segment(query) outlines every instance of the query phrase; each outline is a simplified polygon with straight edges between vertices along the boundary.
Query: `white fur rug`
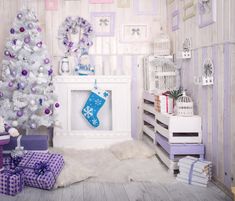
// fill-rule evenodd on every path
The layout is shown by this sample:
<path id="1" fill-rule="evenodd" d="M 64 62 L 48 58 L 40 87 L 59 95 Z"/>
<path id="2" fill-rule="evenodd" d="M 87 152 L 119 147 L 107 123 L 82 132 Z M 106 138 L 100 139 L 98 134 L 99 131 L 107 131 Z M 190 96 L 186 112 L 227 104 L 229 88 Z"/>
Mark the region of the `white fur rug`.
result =
<path id="1" fill-rule="evenodd" d="M 56 183 L 55 188 L 63 187 L 79 182 L 86 180 L 98 182 L 126 183 L 132 181 L 139 181 L 162 182 L 171 182 L 175 179 L 167 171 L 158 160 L 155 155 L 155 151 L 147 146 L 143 142 L 137 141 L 129 141 L 112 146 L 108 149 L 90 150 L 61 149 L 52 148 L 51 152 L 61 153 L 64 157 L 65 165 L 61 173 L 58 178 Z"/>

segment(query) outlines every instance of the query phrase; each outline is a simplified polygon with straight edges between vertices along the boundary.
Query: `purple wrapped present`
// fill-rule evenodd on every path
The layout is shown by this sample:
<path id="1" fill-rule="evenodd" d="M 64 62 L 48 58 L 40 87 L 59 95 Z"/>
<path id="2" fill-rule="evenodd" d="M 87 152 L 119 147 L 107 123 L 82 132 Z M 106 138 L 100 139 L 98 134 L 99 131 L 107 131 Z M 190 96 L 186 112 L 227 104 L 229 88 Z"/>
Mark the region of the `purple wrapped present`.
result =
<path id="1" fill-rule="evenodd" d="M 46 135 L 21 135 L 17 137 L 11 137 L 9 143 L 3 146 L 4 153 L 8 153 L 12 150 L 17 149 L 15 150 L 23 149 L 27 151 L 36 151 L 47 152 L 48 150 L 48 136 Z"/>
<path id="2" fill-rule="evenodd" d="M 64 161 L 62 155 L 58 154 L 45 153 L 35 152 L 28 152 L 23 158 L 19 164 L 18 167 L 22 168 L 24 169 L 25 177 L 25 185 L 42 189 L 46 189 L 47 190 L 52 189 L 56 181 L 56 179 L 61 171 L 64 165 Z"/>
<path id="3" fill-rule="evenodd" d="M 22 169 L 18 168 L 14 169 L 4 170 L 1 172 L 0 173 L 0 193 L 8 195 L 14 196 L 18 193 L 22 191 L 24 186 L 24 172 Z"/>

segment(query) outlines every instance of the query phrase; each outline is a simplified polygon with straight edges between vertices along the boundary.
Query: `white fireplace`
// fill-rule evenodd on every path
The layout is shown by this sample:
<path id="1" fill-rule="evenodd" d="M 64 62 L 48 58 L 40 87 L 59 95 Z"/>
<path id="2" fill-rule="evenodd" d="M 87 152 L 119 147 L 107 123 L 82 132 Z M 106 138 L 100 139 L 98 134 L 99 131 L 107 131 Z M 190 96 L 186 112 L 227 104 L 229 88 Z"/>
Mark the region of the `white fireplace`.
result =
<path id="1" fill-rule="evenodd" d="M 54 132 L 53 143 L 54 147 L 65 147 L 81 149 L 87 149 L 102 148 L 110 146 L 112 144 L 131 139 L 131 96 L 130 98 L 131 91 L 130 76 L 56 76 L 54 79 L 55 93 L 57 94 L 60 107 L 56 110 L 58 121 L 60 122 L 60 126 L 54 128 Z M 98 113 L 98 117 L 100 121 L 100 126 L 96 128 L 92 127 L 83 116 L 81 112 L 91 91 L 94 87 L 96 81 L 98 88 L 108 91 L 110 95 L 103 106 Z"/>

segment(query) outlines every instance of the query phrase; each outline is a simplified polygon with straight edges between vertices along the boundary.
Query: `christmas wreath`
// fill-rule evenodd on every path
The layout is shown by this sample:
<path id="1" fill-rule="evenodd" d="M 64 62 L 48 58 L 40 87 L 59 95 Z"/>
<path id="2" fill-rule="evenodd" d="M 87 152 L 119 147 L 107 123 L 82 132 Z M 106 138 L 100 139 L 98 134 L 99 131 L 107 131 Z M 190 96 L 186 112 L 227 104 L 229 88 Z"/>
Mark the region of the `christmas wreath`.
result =
<path id="1" fill-rule="evenodd" d="M 69 54 L 74 53 L 78 54 L 80 50 L 88 50 L 93 44 L 92 39 L 93 33 L 93 29 L 91 25 L 88 21 L 83 18 L 77 16 L 74 20 L 72 17 L 67 17 L 64 22 L 63 22 L 59 28 L 59 32 L 58 35 L 60 46 L 62 46 L 65 51 L 66 56 L 67 55 L 71 55 Z M 72 41 L 71 36 L 71 34 L 78 34 L 79 39 L 78 42 Z"/>

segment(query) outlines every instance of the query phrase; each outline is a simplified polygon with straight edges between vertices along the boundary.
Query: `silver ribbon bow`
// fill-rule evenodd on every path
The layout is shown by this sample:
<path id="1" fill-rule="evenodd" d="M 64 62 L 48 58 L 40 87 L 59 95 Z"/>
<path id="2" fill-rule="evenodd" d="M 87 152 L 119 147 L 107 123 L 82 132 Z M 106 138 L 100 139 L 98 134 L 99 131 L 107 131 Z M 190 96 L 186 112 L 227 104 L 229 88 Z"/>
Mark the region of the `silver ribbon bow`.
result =
<path id="1" fill-rule="evenodd" d="M 103 26 L 108 26 L 108 24 L 109 20 L 107 19 L 100 19 L 99 22 L 100 20 L 99 24 L 100 26 L 105 25 Z"/>
<path id="2" fill-rule="evenodd" d="M 140 35 L 140 29 L 138 28 L 134 29 L 136 28 L 132 28 L 132 35 L 136 35 L 134 34 Z"/>

